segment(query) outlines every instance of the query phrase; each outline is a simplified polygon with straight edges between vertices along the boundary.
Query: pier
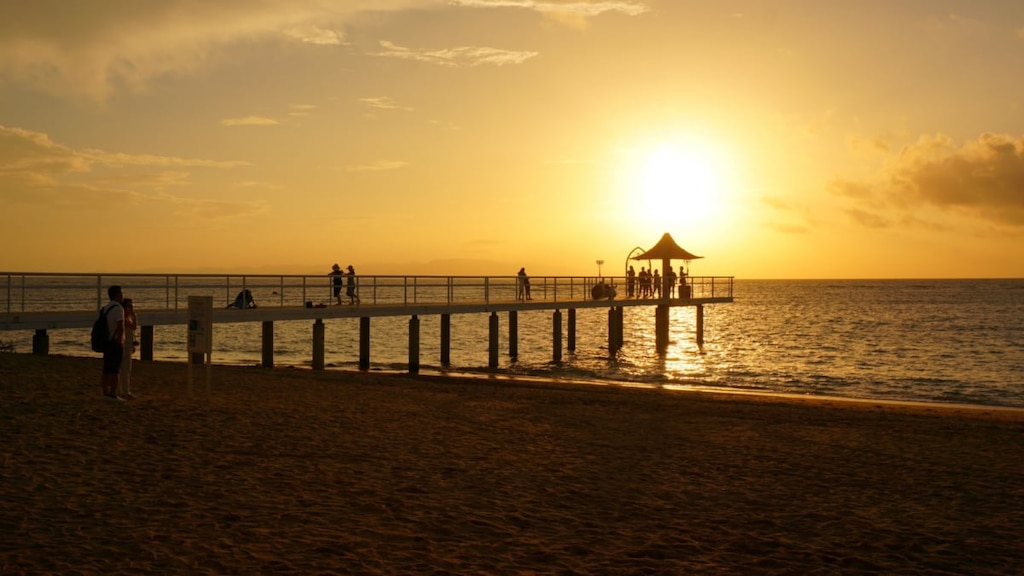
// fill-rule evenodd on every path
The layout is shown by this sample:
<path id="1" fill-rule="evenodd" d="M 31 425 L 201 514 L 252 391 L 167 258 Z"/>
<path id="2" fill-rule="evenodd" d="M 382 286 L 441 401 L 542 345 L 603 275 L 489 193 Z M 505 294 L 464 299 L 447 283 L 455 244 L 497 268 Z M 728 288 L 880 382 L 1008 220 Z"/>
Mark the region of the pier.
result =
<path id="1" fill-rule="evenodd" d="M 607 348 L 612 353 L 623 346 L 623 308 L 641 306 L 654 308 L 658 350 L 664 350 L 668 343 L 670 307 L 694 307 L 696 320 L 696 343 L 703 346 L 704 306 L 733 302 L 733 276 L 684 276 L 681 283 L 670 286 L 667 276 L 656 297 L 641 297 L 638 292 L 627 293 L 627 276 L 530 276 L 529 300 L 523 295 L 523 279 L 516 276 L 357 276 L 359 304 L 334 305 L 331 278 L 326 275 L 136 274 L 89 274 L 0 272 L 0 334 L 11 331 L 33 331 L 32 353 L 48 355 L 50 330 L 91 328 L 100 308 L 107 303 L 106 288 L 120 284 L 139 312 L 140 360 L 153 360 L 156 326 L 187 325 L 189 320 L 188 300 L 190 296 L 209 296 L 215 303 L 211 323 L 261 322 L 262 326 L 261 365 L 274 367 L 274 323 L 281 321 L 311 321 L 310 354 L 313 369 L 323 369 L 325 352 L 324 323 L 326 319 L 359 318 L 359 369 L 370 369 L 370 328 L 373 317 L 408 316 L 408 370 L 419 371 L 420 317 L 438 316 L 440 320 L 440 364 L 450 365 L 451 316 L 455 314 L 488 314 L 488 366 L 498 368 L 501 316 L 505 317 L 509 356 L 518 355 L 518 313 L 524 311 L 551 310 L 552 361 L 560 362 L 563 350 L 576 350 L 576 311 L 583 308 L 607 308 Z M 231 308 L 227 306 L 248 289 L 252 294 L 255 307 Z M 632 259 L 667 256 L 653 249 Z"/>

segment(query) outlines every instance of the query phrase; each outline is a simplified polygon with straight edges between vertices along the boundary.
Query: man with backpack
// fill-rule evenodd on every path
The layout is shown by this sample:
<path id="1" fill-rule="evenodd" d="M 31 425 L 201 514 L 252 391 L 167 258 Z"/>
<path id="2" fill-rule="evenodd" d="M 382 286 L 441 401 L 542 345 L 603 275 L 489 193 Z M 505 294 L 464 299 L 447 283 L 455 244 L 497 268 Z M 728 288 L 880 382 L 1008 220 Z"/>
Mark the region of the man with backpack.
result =
<path id="1" fill-rule="evenodd" d="M 116 284 L 108 288 L 108 294 L 110 301 L 100 311 L 101 316 L 105 316 L 107 330 L 105 346 L 103 348 L 103 365 L 101 381 L 102 392 L 105 398 L 116 401 L 124 400 L 117 395 L 119 375 L 124 353 L 123 347 L 124 329 L 124 310 L 121 303 L 123 299 L 122 288 Z"/>

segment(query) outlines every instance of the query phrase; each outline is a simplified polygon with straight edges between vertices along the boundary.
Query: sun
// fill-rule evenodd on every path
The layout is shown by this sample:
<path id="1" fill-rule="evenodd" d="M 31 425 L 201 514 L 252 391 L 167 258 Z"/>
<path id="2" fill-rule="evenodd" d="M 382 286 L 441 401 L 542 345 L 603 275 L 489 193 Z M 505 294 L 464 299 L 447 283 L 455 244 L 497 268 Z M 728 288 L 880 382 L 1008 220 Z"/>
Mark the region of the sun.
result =
<path id="1" fill-rule="evenodd" d="M 694 145 L 664 144 L 656 147 L 640 158 L 636 178 L 636 206 L 640 213 L 649 216 L 658 215 L 657 219 L 676 219 L 681 223 L 702 222 L 715 215 L 718 200 L 721 194 L 720 162 L 710 149 Z"/>

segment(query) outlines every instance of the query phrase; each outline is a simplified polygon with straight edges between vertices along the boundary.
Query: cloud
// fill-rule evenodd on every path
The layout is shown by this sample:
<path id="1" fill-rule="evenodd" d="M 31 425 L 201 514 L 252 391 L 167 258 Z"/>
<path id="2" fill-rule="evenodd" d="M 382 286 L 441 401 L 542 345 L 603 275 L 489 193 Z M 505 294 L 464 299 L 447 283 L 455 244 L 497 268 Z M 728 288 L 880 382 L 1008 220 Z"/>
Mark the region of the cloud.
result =
<path id="1" fill-rule="evenodd" d="M 112 153 L 94 149 L 77 150 L 54 142 L 45 134 L 0 125 L 0 196 L 7 202 L 38 204 L 54 207 L 95 207 L 120 202 L 136 205 L 140 202 L 158 200 L 188 207 L 199 201 L 186 198 L 175 198 L 159 192 L 167 187 L 189 185 L 190 173 L 179 168 L 229 169 L 251 165 L 247 162 L 214 160 L 140 154 Z"/>
<path id="2" fill-rule="evenodd" d="M 9 83 L 64 96 L 81 94 L 102 102 L 121 90 L 144 90 L 154 79 L 170 75 L 189 75 L 202 68 L 223 64 L 227 57 L 225 47 L 254 42 L 299 42 L 315 47 L 333 47 L 344 43 L 343 27 L 363 11 L 383 12 L 445 5 L 442 0 L 347 0 L 338 3 L 319 0 L 221 0 L 200 3 L 193 0 L 166 0 L 158 1 L 105 0 L 94 2 L 0 2 L 0 83 Z"/>
<path id="3" fill-rule="evenodd" d="M 304 104 L 294 104 L 289 106 L 288 115 L 294 117 L 302 117 L 309 116 L 317 107 L 316 105 Z"/>
<path id="4" fill-rule="evenodd" d="M 476 8 L 518 8 L 532 10 L 543 13 L 569 13 L 584 16 L 594 16 L 609 12 L 616 12 L 634 16 L 650 11 L 649 7 L 642 2 L 626 1 L 596 1 L 592 2 L 576 1 L 565 2 L 526 0 L 452 0 L 452 5 Z"/>
<path id="5" fill-rule="evenodd" d="M 432 50 L 423 49 L 418 50 L 402 47 L 388 41 L 381 41 L 380 45 L 385 50 L 371 54 L 376 56 L 411 60 L 416 61 L 451 67 L 472 67 L 486 64 L 500 66 L 508 64 L 519 64 L 536 56 L 538 52 L 528 51 L 515 51 L 486 47 L 460 47 Z"/>
<path id="6" fill-rule="evenodd" d="M 345 172 L 372 172 L 394 170 L 402 168 L 408 165 L 408 162 L 402 161 L 377 161 L 373 163 L 361 165 L 351 165 L 344 168 Z"/>
<path id="7" fill-rule="evenodd" d="M 922 136 L 914 143 L 904 147 L 872 181 L 838 180 L 830 184 L 830 192 L 854 201 L 856 205 L 849 213 L 857 222 L 874 227 L 885 225 L 890 221 L 883 218 L 870 218 L 859 210 L 869 207 L 876 213 L 880 209 L 899 210 L 911 215 L 922 208 L 933 209 L 941 212 L 962 214 L 999 225 L 1024 226 L 1024 137 L 986 133 L 959 146 L 950 138 L 944 135 Z"/>
<path id="8" fill-rule="evenodd" d="M 344 35 L 338 31 L 326 29 L 313 25 L 291 28 L 283 31 L 283 34 L 304 43 L 325 46 L 336 46 L 345 44 Z"/>
<path id="9" fill-rule="evenodd" d="M 370 97 L 360 98 L 357 100 L 370 108 L 384 110 L 393 110 L 412 111 L 412 107 L 403 106 L 399 105 L 394 99 L 384 96 L 386 97 Z"/>
<path id="10" fill-rule="evenodd" d="M 221 125 L 230 127 L 239 126 L 268 126 L 281 124 L 280 122 L 271 118 L 255 116 L 246 116 L 248 117 L 222 119 L 220 122 Z"/>

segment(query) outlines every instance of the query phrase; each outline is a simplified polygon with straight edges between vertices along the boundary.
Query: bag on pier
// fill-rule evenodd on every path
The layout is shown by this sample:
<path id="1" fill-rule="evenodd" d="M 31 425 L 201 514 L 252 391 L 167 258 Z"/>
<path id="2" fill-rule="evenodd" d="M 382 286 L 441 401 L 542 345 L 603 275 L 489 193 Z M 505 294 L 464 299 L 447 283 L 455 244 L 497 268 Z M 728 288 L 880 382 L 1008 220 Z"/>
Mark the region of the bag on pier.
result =
<path id="1" fill-rule="evenodd" d="M 95 352 L 103 352 L 105 349 L 110 339 L 109 329 L 107 319 L 108 308 L 105 307 L 100 310 L 99 316 L 92 326 L 91 335 L 91 349 Z"/>

